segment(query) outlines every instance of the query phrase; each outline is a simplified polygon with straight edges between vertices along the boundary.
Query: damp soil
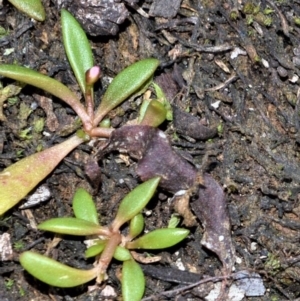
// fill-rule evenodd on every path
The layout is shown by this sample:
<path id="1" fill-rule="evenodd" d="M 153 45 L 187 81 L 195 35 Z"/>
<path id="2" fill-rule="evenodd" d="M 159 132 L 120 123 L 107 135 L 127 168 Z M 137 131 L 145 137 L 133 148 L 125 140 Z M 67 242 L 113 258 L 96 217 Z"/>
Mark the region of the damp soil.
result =
<path id="1" fill-rule="evenodd" d="M 128 65 L 142 58 L 155 57 L 161 61 L 154 78 L 163 88 L 175 111 L 180 110 L 173 121 L 165 122 L 160 128 L 168 137 L 174 150 L 189 162 L 201 173 L 209 174 L 224 190 L 231 226 L 231 238 L 235 254 L 235 271 L 246 270 L 258 273 L 267 291 L 260 296 L 246 297 L 242 300 L 298 300 L 300 296 L 300 231 L 300 152 L 300 89 L 300 28 L 297 24 L 300 16 L 300 2 L 284 0 L 246 1 L 192 1 L 101 1 L 100 7 L 81 6 L 80 1 L 45 1 L 46 20 L 42 22 L 33 21 L 13 7 L 8 1 L 0 1 L 0 58 L 2 63 L 16 63 L 32 68 L 59 80 L 79 94 L 79 89 L 66 58 L 61 39 L 60 8 L 65 7 L 72 11 L 84 25 L 93 49 L 96 64 L 100 66 L 103 74 L 101 81 L 95 88 L 96 98 L 99 102 L 109 80 Z M 18 261 L 19 255 L 26 249 L 48 255 L 70 266 L 86 269 L 92 266 L 93 261 L 84 259 L 85 244 L 81 238 L 65 237 L 61 240 L 51 234 L 36 230 L 36 225 L 52 217 L 72 216 L 72 198 L 78 186 L 87 189 L 94 197 L 102 224 L 107 224 L 112 220 L 122 198 L 142 181 L 136 173 L 136 160 L 113 151 L 104 155 L 99 162 L 101 169 L 101 180 L 98 190 L 91 184 L 84 172 L 84 167 L 90 156 L 97 152 L 97 146 L 82 145 L 68 155 L 44 182 L 51 192 L 50 200 L 25 210 L 17 206 L 5 214 L 0 221 L 0 234 L 7 234 L 14 253 L 0 263 L 0 300 L 120 300 L 120 264 L 113 262 L 108 271 L 108 280 L 97 287 L 93 283 L 70 289 L 59 289 L 47 286 L 25 273 Z M 0 119 L 0 169 L 4 168 L 42 148 L 46 148 L 64 140 L 74 132 L 75 113 L 63 103 L 42 91 L 27 85 L 19 93 L 1 102 Z M 196 222 L 190 228 L 191 233 L 185 241 L 173 248 L 149 253 L 162 257 L 158 263 L 143 266 L 146 276 L 145 299 L 150 300 L 203 300 L 214 286 L 213 282 L 184 289 L 188 284 L 210 277 L 224 275 L 222 263 L 218 257 L 200 243 L 204 234 L 203 222 L 196 216 Z M 160 187 L 145 211 L 147 231 L 166 226 L 175 210 L 172 204 L 173 194 Z M 112 126 L 118 128 L 137 117 L 141 96 L 129 100 L 110 113 Z M 90 10 L 101 17 L 101 22 L 86 19 Z M 2 78 L 2 88 L 15 82 Z M 114 293 L 107 297 L 103 295 L 110 287 Z M 167 295 L 160 294 L 167 291 L 174 291 Z M 220 300 L 232 300 L 227 296 Z"/>

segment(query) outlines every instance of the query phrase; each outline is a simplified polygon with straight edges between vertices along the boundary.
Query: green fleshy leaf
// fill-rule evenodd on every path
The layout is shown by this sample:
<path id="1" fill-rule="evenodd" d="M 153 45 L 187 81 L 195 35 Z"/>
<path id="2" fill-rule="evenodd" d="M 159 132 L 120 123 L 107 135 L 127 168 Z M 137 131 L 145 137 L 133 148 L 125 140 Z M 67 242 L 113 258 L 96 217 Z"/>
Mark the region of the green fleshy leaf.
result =
<path id="1" fill-rule="evenodd" d="M 85 93 L 86 88 L 85 85 L 85 72 L 89 69 L 94 66 L 93 56 L 89 42 L 84 31 L 76 19 L 66 10 L 62 8 L 61 13 L 61 19 L 63 40 L 66 53 L 71 66 L 76 77 L 78 83 L 83 93 Z"/>
<path id="2" fill-rule="evenodd" d="M 132 242 L 128 242 L 126 245 L 126 248 L 131 249 L 162 249 L 170 247 L 175 245 L 184 239 L 189 234 L 189 230 L 180 228 L 165 228 L 163 229 L 158 229 L 148 233 Z"/>
<path id="3" fill-rule="evenodd" d="M 131 260 L 125 261 L 123 262 L 122 273 L 122 296 L 124 301 L 140 301 L 142 298 L 144 294 L 145 286 L 145 279 L 144 274 L 140 266 L 132 259 Z"/>
<path id="4" fill-rule="evenodd" d="M 142 125 L 146 125 L 154 127 L 157 127 L 166 120 L 166 117 L 167 111 L 162 103 L 156 100 L 151 100 L 148 105 L 142 117 L 141 118 L 140 124 Z"/>
<path id="5" fill-rule="evenodd" d="M 44 90 L 59 98 L 65 102 L 73 108 L 79 117 L 83 120 L 89 119 L 86 112 L 84 107 L 76 96 L 69 88 L 58 81 L 31 69 L 16 65 L 12 65 L 2 64 L 0 67 L 0 75 L 34 86 Z"/>
<path id="6" fill-rule="evenodd" d="M 104 250 L 106 243 L 106 241 L 99 241 L 99 242 L 92 246 L 88 248 L 85 252 L 85 257 L 87 258 L 94 257 L 98 255 Z"/>
<path id="7" fill-rule="evenodd" d="M 173 119 L 173 115 L 172 108 L 169 101 L 167 99 L 164 93 L 158 84 L 157 84 L 153 82 L 152 84 L 155 90 L 156 95 L 159 102 L 160 101 L 162 103 L 165 108 L 167 112 L 166 113 L 166 119 L 170 121 L 174 120 Z"/>
<path id="8" fill-rule="evenodd" d="M 32 275 L 38 279 L 52 286 L 68 288 L 66 287 L 74 287 L 88 282 L 97 277 L 97 272 L 96 268 L 89 270 L 82 270 L 76 269 L 60 263 L 52 259 L 47 257 L 31 251 L 27 251 L 20 255 L 20 262 L 24 269 Z"/>
<path id="9" fill-rule="evenodd" d="M 101 227 L 97 224 L 84 220 L 75 218 L 68 217 L 64 218 L 54 218 L 46 221 L 42 223 L 37 228 L 44 231 L 48 231 L 63 234 L 75 235 L 80 236 L 97 235 L 101 234 L 101 231 L 102 227 Z"/>
<path id="10" fill-rule="evenodd" d="M 91 195 L 84 189 L 80 188 L 76 190 L 73 200 L 73 210 L 76 218 L 85 220 L 91 222 L 95 224 L 99 224 L 97 210 L 94 202 Z"/>
<path id="11" fill-rule="evenodd" d="M 137 62 L 133 64 L 126 68 L 117 75 L 113 80 L 107 89 L 103 97 L 95 115 L 95 127 L 101 121 L 106 114 L 117 106 L 121 103 L 126 99 L 143 87 L 144 89 L 144 84 L 148 82 L 150 85 L 150 80 L 159 64 L 158 60 L 153 58 L 149 58 Z"/>
<path id="12" fill-rule="evenodd" d="M 45 11 L 42 3 L 41 0 L 7 0 L 11 3 L 19 10 L 23 12 L 29 16 L 30 17 L 38 21 L 44 21 L 45 19 Z"/>
<path id="13" fill-rule="evenodd" d="M 176 228 L 180 222 L 180 215 L 175 213 L 174 215 L 173 213 L 168 223 L 168 228 Z"/>
<path id="14" fill-rule="evenodd" d="M 117 260 L 121 261 L 125 261 L 130 259 L 132 258 L 130 253 L 126 248 L 119 246 L 118 245 L 114 253 L 113 257 Z"/>
<path id="15" fill-rule="evenodd" d="M 0 174 L 0 215 L 4 213 L 15 205 L 31 191 L 41 181 L 52 172 L 52 171 L 67 154 L 83 142 L 80 138 L 74 136 L 69 139 L 48 149 L 45 150 L 27 157 L 4 169 Z"/>
<path id="16" fill-rule="evenodd" d="M 136 215 L 145 207 L 152 197 L 157 187 L 161 177 L 155 177 L 143 183 L 138 186 L 128 194 L 125 197 L 121 202 L 115 219 L 113 223 L 112 228 L 116 230 L 120 228 L 123 224 L 130 220 Z"/>
<path id="17" fill-rule="evenodd" d="M 129 233 L 129 237 L 132 239 L 136 237 L 143 231 L 144 227 L 144 218 L 142 214 L 140 213 L 139 213 L 130 220 Z"/>

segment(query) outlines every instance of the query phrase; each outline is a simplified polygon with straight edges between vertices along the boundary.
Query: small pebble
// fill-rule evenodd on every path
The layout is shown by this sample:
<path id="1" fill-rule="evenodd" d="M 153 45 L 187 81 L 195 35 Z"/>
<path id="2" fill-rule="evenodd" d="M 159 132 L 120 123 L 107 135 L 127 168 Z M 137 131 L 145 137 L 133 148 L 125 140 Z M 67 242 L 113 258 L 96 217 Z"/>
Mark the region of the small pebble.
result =
<path id="1" fill-rule="evenodd" d="M 294 65 L 297 67 L 299 67 L 300 65 L 300 57 L 293 57 L 293 61 L 292 59 Z"/>
<path id="2" fill-rule="evenodd" d="M 265 68 L 269 68 L 269 66 L 270 66 L 268 61 L 262 58 L 261 61 L 263 65 Z"/>
<path id="3" fill-rule="evenodd" d="M 37 188 L 35 192 L 27 198 L 27 202 L 25 202 L 21 207 L 20 205 L 20 209 L 25 209 L 30 208 L 41 203 L 46 201 L 51 197 L 51 193 L 50 190 L 47 185 L 41 185 L 41 186 Z"/>
<path id="4" fill-rule="evenodd" d="M 300 48 L 298 45 L 298 47 L 293 49 L 293 52 L 295 56 L 300 56 Z"/>
<path id="5" fill-rule="evenodd" d="M 288 76 L 288 73 L 286 69 L 281 66 L 279 66 L 277 67 L 277 71 L 279 75 L 279 76 L 283 78 Z"/>

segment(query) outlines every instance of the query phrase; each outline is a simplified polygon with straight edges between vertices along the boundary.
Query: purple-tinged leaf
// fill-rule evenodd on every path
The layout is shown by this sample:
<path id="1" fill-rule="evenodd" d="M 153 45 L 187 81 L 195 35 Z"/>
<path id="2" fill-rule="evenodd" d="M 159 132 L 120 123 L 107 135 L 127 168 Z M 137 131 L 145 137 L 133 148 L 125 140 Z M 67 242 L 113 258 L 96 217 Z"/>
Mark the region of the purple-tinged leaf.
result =
<path id="1" fill-rule="evenodd" d="M 194 138 L 194 139 L 205 140 L 212 138 L 217 135 L 217 127 L 212 127 L 210 128 L 201 124 L 199 118 L 181 110 L 175 106 L 173 106 L 173 120 L 176 131 L 181 134 Z"/>
<path id="2" fill-rule="evenodd" d="M 112 134 L 106 148 L 102 151 L 102 155 L 113 150 L 125 151 L 132 157 L 138 160 L 137 169 L 137 174 L 144 180 L 156 176 L 160 176 L 161 178 L 159 185 L 168 191 L 174 193 L 180 190 L 194 189 L 195 185 L 203 184 L 202 182 L 198 182 L 197 170 L 184 159 L 174 152 L 165 134 L 159 130 L 148 126 L 128 126 L 115 130 Z M 199 197 L 193 205 L 193 209 L 204 226 L 206 230 L 202 243 L 209 249 L 216 253 L 223 264 L 226 271 L 231 271 L 235 261 L 234 256 L 234 248 L 232 244 L 230 233 L 230 224 L 226 206 L 225 196 L 221 187 L 211 176 L 205 175 L 201 181 L 204 181 L 204 185 L 200 186 L 199 193 Z"/>
<path id="3" fill-rule="evenodd" d="M 155 128 L 148 126 L 125 126 L 112 132 L 108 145 L 103 151 L 104 154 L 114 150 L 125 151 L 132 157 L 138 160 L 137 173 L 143 181 L 147 180 L 156 176 L 162 177 L 161 178 L 159 185 L 165 189 L 174 193 L 180 190 L 188 189 L 193 186 L 197 176 L 197 170 L 173 150 L 167 137 L 163 132 Z"/>
<path id="4" fill-rule="evenodd" d="M 90 156 L 88 160 L 85 164 L 84 167 L 84 171 L 86 175 L 90 181 L 95 191 L 98 191 L 101 181 L 101 169 L 98 163 L 98 160 L 95 159 L 94 156 Z"/>
<path id="5" fill-rule="evenodd" d="M 90 270 L 84 270 L 76 269 L 60 263 L 50 258 L 31 251 L 27 251 L 20 255 L 20 262 L 24 269 L 32 275 L 38 279 L 52 286 L 68 288 L 66 287 L 74 287 L 88 282 L 97 277 L 97 267 Z"/>
<path id="6" fill-rule="evenodd" d="M 227 209 L 225 196 L 222 188 L 210 175 L 206 174 L 203 176 L 204 186 L 200 187 L 197 199 L 192 204 L 192 208 L 204 226 L 205 230 L 201 243 L 203 245 L 208 249 L 216 253 L 228 273 L 230 273 L 235 262 L 235 252 L 231 238 L 231 229 L 229 217 Z"/>
<path id="7" fill-rule="evenodd" d="M 34 154 L 23 159 L 4 169 L 0 174 L 0 215 L 4 213 L 15 205 L 31 191 L 42 180 L 53 171 L 53 170 L 66 155 L 84 141 L 75 135 L 69 139 L 46 150 Z"/>

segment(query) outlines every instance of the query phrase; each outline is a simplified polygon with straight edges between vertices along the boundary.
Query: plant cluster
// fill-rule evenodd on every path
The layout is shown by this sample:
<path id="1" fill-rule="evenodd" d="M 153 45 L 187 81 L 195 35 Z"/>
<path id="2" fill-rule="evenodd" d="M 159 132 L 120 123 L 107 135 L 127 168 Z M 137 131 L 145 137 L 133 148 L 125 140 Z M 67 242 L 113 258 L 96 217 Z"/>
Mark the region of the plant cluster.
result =
<path id="1" fill-rule="evenodd" d="M 56 80 L 31 69 L 16 65 L 0 64 L 0 75 L 31 85 L 44 90 L 64 101 L 73 109 L 80 119 L 82 127 L 75 135 L 61 143 L 24 158 L 0 172 L 0 214 L 4 214 L 24 197 L 57 166 L 66 155 L 80 144 L 99 137 L 109 138 L 115 129 L 109 127 L 104 119 L 107 114 L 130 96 L 142 93 L 151 83 L 153 74 L 159 63 L 158 59 L 149 58 L 138 62 L 126 68 L 114 78 L 104 94 L 99 106 L 95 109 L 94 92 L 94 85 L 101 75 L 100 67 L 94 65 L 92 51 L 85 33 L 76 20 L 68 11 L 62 10 L 61 19 L 63 42 L 67 56 L 83 95 L 85 104 L 65 85 Z M 160 176 L 155 176 L 138 186 L 125 197 L 120 205 L 115 218 L 109 226 L 103 226 L 99 224 L 97 211 L 92 198 L 84 189 L 77 190 L 73 200 L 73 209 L 75 217 L 55 218 L 44 222 L 37 227 L 41 230 L 70 235 L 85 236 L 92 238 L 92 246 L 88 247 L 85 253 L 86 258 L 96 257 L 94 267 L 89 270 L 81 270 L 67 266 L 50 258 L 31 251 L 23 252 L 20 257 L 20 263 L 29 273 L 49 285 L 61 287 L 73 287 L 96 279 L 97 283 L 101 283 L 106 277 L 106 271 L 113 258 L 123 262 L 121 279 L 123 299 L 129 301 L 140 300 L 144 294 L 145 282 L 142 270 L 132 255 L 132 249 L 160 249 L 172 246 L 183 240 L 189 233 L 187 229 L 173 228 L 158 229 L 141 236 L 144 226 L 144 220 L 141 212 L 153 195 L 160 180 Z M 139 126 L 151 128 L 160 125 L 165 119 L 172 120 L 172 110 L 163 92 L 158 85 L 152 84 L 158 99 L 144 99 L 137 122 Z M 125 223 L 129 223 L 128 227 L 124 229 Z"/>
<path id="2" fill-rule="evenodd" d="M 246 2 L 243 8 L 243 12 L 246 16 L 247 24 L 249 25 L 253 23 L 253 21 L 255 21 L 264 26 L 270 26 L 272 23 L 272 18 L 270 15 L 275 12 L 274 11 L 273 9 L 269 8 L 268 7 L 263 10 L 261 9 L 260 5 L 255 5 L 255 4 L 251 2 Z"/>
<path id="3" fill-rule="evenodd" d="M 82 270 L 70 267 L 47 257 L 31 251 L 24 252 L 20 257 L 20 264 L 31 274 L 42 281 L 50 285 L 60 287 L 73 287 L 90 281 L 94 278 L 100 284 L 106 277 L 106 271 L 110 263 L 113 258 L 122 262 L 122 273 L 121 277 L 123 301 L 137 301 L 141 299 L 144 293 L 145 285 L 145 280 L 143 272 L 141 268 L 132 255 L 130 250 L 143 249 L 151 250 L 168 248 L 182 241 L 189 233 L 188 229 L 174 228 L 169 228 L 157 229 L 142 236 L 138 236 L 142 233 L 144 226 L 144 219 L 142 214 L 140 213 L 152 197 L 160 180 L 158 176 L 139 185 L 124 198 L 121 202 L 115 217 L 111 224 L 105 227 L 99 224 L 97 211 L 91 196 L 83 189 L 78 189 L 75 194 L 73 200 L 73 209 L 75 217 L 55 218 L 44 222 L 37 227 L 41 230 L 50 231 L 55 233 L 82 236 L 93 236 L 92 245 L 88 247 L 85 253 L 86 258 L 96 257 L 93 269 L 87 270 Z M 130 223 L 126 234 L 122 234 L 121 229 L 125 223 Z"/>
<path id="4" fill-rule="evenodd" d="M 48 220 L 40 225 L 38 229 L 57 233 L 84 236 L 96 236 L 94 244 L 86 250 L 86 257 L 96 257 L 94 268 L 82 271 L 62 264 L 51 259 L 33 252 L 24 252 L 20 258 L 21 264 L 30 273 L 39 279 L 53 286 L 72 287 L 95 279 L 100 283 L 105 277 L 107 268 L 113 257 L 123 262 L 121 282 L 124 300 L 140 300 L 144 290 L 144 277 L 141 269 L 133 257 L 132 249 L 157 249 L 169 247 L 179 242 L 189 234 L 186 229 L 159 229 L 140 237 L 143 227 L 143 218 L 140 213 L 152 196 L 158 184 L 165 190 L 172 193 L 184 190 L 179 200 L 182 208 L 177 211 L 184 216 L 184 220 L 193 220 L 194 216 L 188 210 L 189 196 L 194 195 L 193 210 L 203 223 L 205 230 L 201 244 L 217 254 L 223 265 L 224 274 L 230 273 L 235 261 L 234 249 L 231 238 L 231 231 L 225 196 L 222 188 L 209 174 L 199 175 L 198 170 L 175 151 L 165 133 L 155 128 L 165 120 L 173 118 L 171 108 L 159 86 L 153 84 L 157 99 L 145 99 L 141 107 L 137 125 L 123 126 L 117 129 L 109 128 L 104 119 L 109 112 L 129 97 L 142 92 L 151 84 L 152 77 L 159 64 L 158 60 L 151 58 L 140 61 L 126 68 L 115 77 L 107 89 L 98 107 L 94 106 L 94 85 L 101 75 L 100 67 L 94 65 L 91 48 L 84 32 L 72 15 L 63 9 L 61 17 L 63 40 L 67 56 L 84 97 L 85 104 L 66 86 L 54 79 L 27 68 L 15 65 L 0 65 L 0 75 L 38 87 L 61 99 L 73 109 L 81 121 L 82 127 L 75 135 L 61 143 L 25 158 L 3 170 L 0 174 L 0 215 L 5 213 L 23 198 L 58 165 L 63 158 L 80 144 L 98 137 L 109 138 L 106 144 L 98 153 L 97 160 L 112 151 L 124 151 L 137 162 L 136 173 L 143 182 L 122 201 L 116 216 L 110 225 L 104 226 L 99 224 L 95 207 L 91 197 L 83 190 L 78 190 L 73 200 L 74 218 L 60 218 Z M 192 132 L 196 134 L 194 138 L 204 140 L 216 134 L 216 129 L 200 126 L 198 120 L 193 120 Z M 190 118 L 186 118 L 179 110 L 174 109 L 174 125 L 176 120 L 190 125 Z M 124 228 L 125 223 L 129 223 L 129 228 Z"/>
<path id="5" fill-rule="evenodd" d="M 66 155 L 80 144 L 98 137 L 109 137 L 114 129 L 101 124 L 105 116 L 113 109 L 129 97 L 146 89 L 151 83 L 153 74 L 159 64 L 158 60 L 153 58 L 145 59 L 131 65 L 118 74 L 108 87 L 98 107 L 94 109 L 94 85 L 101 75 L 101 71 L 98 66 L 94 66 L 94 62 L 91 48 L 85 33 L 75 18 L 67 10 L 62 10 L 61 15 L 63 42 L 67 56 L 85 100 L 85 106 L 81 103 L 79 98 L 65 85 L 56 80 L 31 69 L 16 65 L 0 64 L 0 75 L 31 85 L 44 90 L 61 99 L 73 109 L 82 122 L 82 129 L 66 141 L 27 157 L 8 167 L 0 173 L 0 215 L 10 209 L 29 193 L 37 184 L 50 174 L 53 170 Z M 163 103 L 158 100 L 148 100 L 142 107 L 139 123 L 144 125 L 157 126 L 166 119 L 168 110 Z M 159 91 L 157 86 L 155 90 Z"/>

